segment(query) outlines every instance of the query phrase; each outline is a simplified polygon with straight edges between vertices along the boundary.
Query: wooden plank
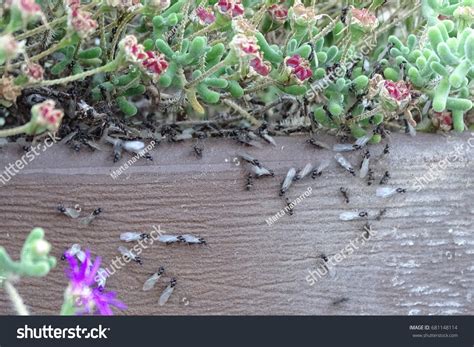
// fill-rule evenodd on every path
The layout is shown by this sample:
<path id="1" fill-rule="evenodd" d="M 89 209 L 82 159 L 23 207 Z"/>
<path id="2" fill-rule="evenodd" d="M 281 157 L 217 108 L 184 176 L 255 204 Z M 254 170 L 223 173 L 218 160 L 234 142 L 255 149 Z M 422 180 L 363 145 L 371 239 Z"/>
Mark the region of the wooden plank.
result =
<path id="1" fill-rule="evenodd" d="M 378 180 L 386 169 L 392 173 L 391 185 L 412 189 L 417 179 L 429 178 L 429 168 L 448 158 L 447 167 L 434 171 L 438 174 L 418 192 L 412 191 L 387 199 L 374 197 L 378 183 L 370 186 L 345 172 L 332 161 L 328 171 L 319 178 L 295 183 L 287 196 L 294 199 L 311 187 L 313 193 L 296 206 L 294 216 L 285 215 L 270 227 L 265 220 L 286 206 L 278 195 L 279 183 L 290 166 L 301 167 L 309 161 L 318 162 L 324 158 L 332 159 L 333 153 L 308 146 L 303 137 L 277 138 L 278 146 L 246 150 L 275 171 L 277 177 L 258 180 L 250 192 L 244 190 L 246 170 L 232 162 L 236 152 L 243 149 L 229 140 L 209 140 L 204 143 L 204 156 L 200 161 L 192 153 L 192 143 L 162 144 L 152 151 L 155 162 L 140 160 L 114 181 L 108 174 L 120 165 L 111 163 L 111 153 L 76 153 L 58 144 L 43 152 L 7 184 L 0 187 L 0 243 L 6 247 L 12 256 L 17 256 L 25 236 L 35 226 L 43 227 L 54 246 L 53 253 L 57 257 L 73 243 L 79 243 L 102 257 L 107 267 L 118 254 L 119 234 L 130 229 L 149 233 L 154 225 L 171 234 L 187 233 L 198 234 L 209 242 L 208 246 L 163 245 L 155 244 L 142 251 L 143 266 L 131 263 L 117 271 L 106 283 L 129 306 L 126 315 L 194 314 L 473 314 L 474 257 L 472 168 L 474 137 L 469 134 L 447 137 L 420 134 L 415 138 L 393 134 L 391 141 L 392 153 L 374 167 Z M 65 264 L 61 262 L 47 278 L 22 279 L 17 287 L 34 314 L 55 314 L 59 311 L 67 281 L 64 275 Z M 311 287 L 307 280 L 308 272 L 320 266 L 319 254 L 334 255 L 362 235 L 364 221 L 340 222 L 339 213 L 360 208 L 375 216 L 381 208 L 387 208 L 387 214 L 379 221 L 371 221 L 376 234 L 335 266 L 336 276 L 324 276 Z M 167 305 L 157 306 L 158 296 L 167 283 L 161 282 L 153 292 L 141 292 L 141 285 L 161 265 L 165 267 L 168 276 L 176 276 L 179 285 Z M 54 211 L 59 202 L 69 205 L 79 204 L 86 213 L 100 206 L 105 211 L 89 226 L 84 226 Z M 1 149 L 0 168 L 22 157 L 19 145 Z M 4 295 L 0 295 L 0 314 L 13 313 Z M 338 190 L 342 185 L 349 189 L 350 203 L 345 205 Z M 360 153 L 347 156 L 355 164 L 360 161 Z M 373 158 L 380 154 L 383 145 L 372 148 Z"/>

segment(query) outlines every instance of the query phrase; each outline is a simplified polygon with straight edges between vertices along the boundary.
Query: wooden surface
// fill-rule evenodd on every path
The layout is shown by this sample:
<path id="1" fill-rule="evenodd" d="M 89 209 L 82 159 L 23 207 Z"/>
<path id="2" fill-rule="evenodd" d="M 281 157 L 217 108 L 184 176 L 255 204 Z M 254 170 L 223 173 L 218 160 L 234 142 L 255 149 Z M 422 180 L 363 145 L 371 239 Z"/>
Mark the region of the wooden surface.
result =
<path id="1" fill-rule="evenodd" d="M 128 305 L 127 315 L 181 314 L 309 314 L 313 315 L 378 314 L 474 314 L 474 280 L 473 187 L 472 176 L 474 148 L 468 146 L 471 134 L 450 137 L 422 135 L 413 138 L 403 135 L 393 135 L 391 141 L 392 151 L 388 158 L 374 166 L 377 182 L 387 168 L 391 173 L 390 185 L 407 188 L 410 192 L 387 199 L 376 198 L 375 193 L 378 183 L 369 188 L 365 182 L 351 176 L 332 161 L 328 171 L 319 178 L 295 183 L 287 196 L 294 199 L 311 187 L 313 193 L 298 205 L 293 216 L 286 215 L 270 226 L 264 221 L 286 206 L 278 195 L 279 183 L 290 166 L 301 167 L 309 161 L 316 163 L 325 158 L 332 158 L 335 153 L 315 149 L 304 142 L 306 138 L 276 138 L 278 146 L 247 150 L 276 172 L 276 177 L 257 180 L 250 192 L 245 191 L 245 169 L 232 163 L 236 153 L 243 149 L 230 140 L 209 140 L 204 143 L 204 157 L 198 160 L 192 153 L 192 143 L 171 144 L 163 143 L 152 151 L 155 162 L 140 160 L 114 181 L 108 174 L 129 159 L 128 154 L 117 164 L 111 163 L 111 152 L 76 153 L 59 143 L 42 153 L 6 185 L 0 187 L 0 243 L 16 258 L 24 239 L 33 226 L 43 227 L 57 257 L 73 243 L 79 243 L 102 257 L 106 266 L 116 257 L 120 232 L 131 230 L 150 232 L 154 225 L 171 234 L 189 233 L 200 235 L 208 241 L 208 246 L 163 245 L 155 244 L 142 252 L 143 265 L 130 263 L 113 275 L 106 284 Z M 67 280 L 64 274 L 65 264 L 59 260 L 58 266 L 45 278 L 24 278 L 16 285 L 34 314 L 55 314 L 59 312 Z M 307 281 L 308 271 L 318 268 L 321 253 L 331 256 L 362 234 L 364 221 L 341 222 L 338 217 L 341 212 L 365 208 L 373 218 L 384 206 L 388 211 L 381 220 L 371 222 L 377 234 L 335 267 L 335 276 L 326 276 L 311 287 Z M 142 283 L 161 265 L 165 267 L 168 276 L 175 276 L 178 282 L 175 292 L 164 307 L 157 306 L 158 297 L 167 283 L 161 280 L 152 292 L 141 292 Z M 105 211 L 88 227 L 55 211 L 58 202 L 70 206 L 78 203 L 86 214 L 100 206 Z M 429 168 L 449 156 L 452 160 L 446 168 L 437 171 L 439 176 L 418 192 L 412 191 L 415 179 L 426 174 Z M 0 167 L 19 159 L 23 152 L 18 146 L 0 149 Z M 3 292 L 0 296 L 0 314 L 13 314 Z M 349 189 L 350 203 L 345 205 L 339 192 L 341 185 Z M 454 161 L 451 152 L 461 143 L 464 149 Z M 348 155 L 354 165 L 360 162 L 360 153 Z M 371 147 L 374 158 L 381 152 L 382 146 Z"/>

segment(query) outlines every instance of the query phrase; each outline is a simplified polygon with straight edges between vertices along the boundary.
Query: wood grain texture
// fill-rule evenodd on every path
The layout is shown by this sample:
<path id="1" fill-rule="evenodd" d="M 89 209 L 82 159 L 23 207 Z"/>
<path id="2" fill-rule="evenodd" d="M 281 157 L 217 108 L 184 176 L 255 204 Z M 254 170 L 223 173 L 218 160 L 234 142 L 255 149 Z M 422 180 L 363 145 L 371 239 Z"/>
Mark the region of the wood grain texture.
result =
<path id="1" fill-rule="evenodd" d="M 262 314 L 358 315 L 373 314 L 474 314 L 473 290 L 474 286 L 473 182 L 472 178 L 474 139 L 470 134 L 446 138 L 421 134 L 415 138 L 393 134 L 391 141 L 392 153 L 374 166 L 377 182 L 387 168 L 391 173 L 390 185 L 411 189 L 408 193 L 385 199 L 374 197 L 378 183 L 371 186 L 343 171 L 332 158 L 334 153 L 309 146 L 303 137 L 277 138 L 278 147 L 265 146 L 260 149 L 245 149 L 275 171 L 276 177 L 257 180 L 251 192 L 245 191 L 245 170 L 231 162 L 241 147 L 228 140 L 209 140 L 204 143 L 204 157 L 199 160 L 192 153 L 192 143 L 162 144 L 152 151 L 154 162 L 140 160 L 114 181 L 108 174 L 127 160 L 127 156 L 115 165 L 111 161 L 111 152 L 76 153 L 58 143 L 42 153 L 6 185 L 0 186 L 0 243 L 16 258 L 24 239 L 33 226 L 42 226 L 54 246 L 53 254 L 58 257 L 73 243 L 79 243 L 101 257 L 107 267 L 118 254 L 120 232 L 131 230 L 150 232 L 154 225 L 171 234 L 189 233 L 200 235 L 208 241 L 208 246 L 163 245 L 155 243 L 142 252 L 143 265 L 131 263 L 117 271 L 106 283 L 129 307 L 123 314 L 129 315 Z M 64 275 L 65 263 L 60 263 L 46 278 L 23 278 L 16 286 L 34 314 L 55 314 L 59 312 L 63 290 L 68 283 Z M 377 234 L 335 266 L 335 276 L 325 276 L 311 287 L 307 281 L 308 271 L 316 269 L 320 263 L 318 256 L 323 252 L 329 256 L 338 252 L 363 233 L 364 220 L 343 222 L 338 219 L 341 212 L 357 209 L 367 210 L 374 217 L 382 207 L 388 210 L 381 220 L 371 222 Z M 332 159 L 329 169 L 319 178 L 295 183 L 287 196 L 294 199 L 311 187 L 313 193 L 296 206 L 294 216 L 285 215 L 271 227 L 264 221 L 286 206 L 278 194 L 280 182 L 290 166 L 301 167 L 310 161 L 316 163 L 324 158 Z M 164 266 L 168 276 L 175 276 L 179 284 L 166 306 L 157 306 L 158 298 L 167 281 L 160 281 L 152 292 L 141 292 L 142 283 L 160 266 Z M 80 204 L 85 214 L 100 206 L 105 211 L 89 226 L 84 226 L 54 210 L 59 202 L 69 205 Z M 449 161 L 445 168 L 436 170 L 437 175 L 418 192 L 413 191 L 416 178 L 425 177 L 431 168 L 447 157 Z M 17 145 L 0 149 L 0 168 L 19 159 L 23 153 Z M 13 314 L 4 292 L 0 297 L 0 314 Z M 349 188 L 350 204 L 344 203 L 339 192 L 341 185 Z M 354 166 L 360 162 L 360 152 L 348 155 Z M 374 158 L 382 151 L 382 145 L 371 149 Z M 332 303 L 343 298 L 348 299 L 338 304 Z M 454 157 L 455 148 L 460 154 Z"/>

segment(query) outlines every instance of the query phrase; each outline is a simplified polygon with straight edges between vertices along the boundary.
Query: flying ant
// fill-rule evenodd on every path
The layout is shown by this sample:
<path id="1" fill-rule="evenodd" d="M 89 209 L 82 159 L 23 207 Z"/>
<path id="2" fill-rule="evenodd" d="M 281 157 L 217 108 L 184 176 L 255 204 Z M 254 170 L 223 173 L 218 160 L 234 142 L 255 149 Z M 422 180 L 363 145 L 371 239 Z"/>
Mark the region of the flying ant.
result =
<path id="1" fill-rule="evenodd" d="M 378 197 L 387 198 L 392 196 L 396 194 L 397 193 L 406 193 L 406 189 L 402 188 L 383 187 L 379 187 L 376 191 L 376 196 Z"/>
<path id="2" fill-rule="evenodd" d="M 98 215 L 102 213 L 102 209 L 100 208 L 98 208 L 94 210 L 89 216 L 82 218 L 79 222 L 84 225 L 89 225 Z"/>
<path id="3" fill-rule="evenodd" d="M 294 168 L 290 168 L 284 180 L 283 181 L 281 186 L 279 195 L 282 196 L 287 192 L 290 187 L 292 183 L 295 179 L 296 174 L 296 170 Z"/>
<path id="4" fill-rule="evenodd" d="M 195 154 L 200 160 L 202 157 L 203 149 L 204 148 L 198 145 L 194 145 L 193 148 Z"/>
<path id="5" fill-rule="evenodd" d="M 336 161 L 338 162 L 340 166 L 350 173 L 351 175 L 355 176 L 355 172 L 352 166 L 348 160 L 339 153 L 338 152 L 335 156 Z"/>
<path id="6" fill-rule="evenodd" d="M 386 184 L 391 177 L 390 173 L 388 172 L 390 171 L 386 171 L 383 176 L 379 183 L 381 185 Z"/>
<path id="7" fill-rule="evenodd" d="M 374 173 L 372 169 L 370 167 L 368 170 L 367 178 L 368 176 L 367 184 L 368 186 L 372 185 L 373 181 L 375 180 L 374 175 Z"/>
<path id="8" fill-rule="evenodd" d="M 378 221 L 380 221 L 382 217 L 386 214 L 387 210 L 388 209 L 384 208 L 380 210 L 376 218 L 374 218 Z"/>
<path id="9" fill-rule="evenodd" d="M 344 297 L 333 301 L 332 304 L 334 306 L 336 306 L 346 302 L 349 301 L 349 298 Z"/>
<path id="10" fill-rule="evenodd" d="M 331 150 L 331 147 L 327 144 L 318 140 L 314 139 L 315 138 L 311 138 L 306 142 L 317 148 Z"/>
<path id="11" fill-rule="evenodd" d="M 346 203 L 349 203 L 350 202 L 348 194 L 348 192 L 347 188 L 343 187 L 340 187 L 340 191 L 342 195 L 345 200 Z"/>
<path id="12" fill-rule="evenodd" d="M 253 187 L 253 177 L 251 173 L 248 173 L 247 175 L 246 182 L 246 186 L 245 186 L 248 191 Z"/>
<path id="13" fill-rule="evenodd" d="M 290 200 L 288 199 L 290 198 L 285 198 L 285 200 L 288 210 L 289 215 L 293 215 L 294 213 L 294 207 Z"/>

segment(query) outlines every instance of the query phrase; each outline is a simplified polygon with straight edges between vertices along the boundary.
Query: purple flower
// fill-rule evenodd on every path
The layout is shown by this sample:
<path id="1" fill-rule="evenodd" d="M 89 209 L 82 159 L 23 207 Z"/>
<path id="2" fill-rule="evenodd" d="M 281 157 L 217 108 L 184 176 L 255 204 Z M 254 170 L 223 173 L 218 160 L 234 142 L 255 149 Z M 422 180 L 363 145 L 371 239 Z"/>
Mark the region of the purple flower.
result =
<path id="1" fill-rule="evenodd" d="M 98 256 L 93 263 L 91 259 L 89 249 L 85 253 L 85 260 L 80 264 L 75 257 L 67 253 L 65 255 L 69 263 L 70 267 L 68 274 L 70 280 L 70 284 L 68 288 L 68 292 L 74 299 L 75 305 L 77 309 L 76 314 L 90 314 L 113 315 L 111 305 L 121 309 L 126 309 L 126 305 L 116 298 L 116 292 L 106 292 L 100 287 L 92 288 L 96 283 L 96 279 L 101 260 Z"/>

